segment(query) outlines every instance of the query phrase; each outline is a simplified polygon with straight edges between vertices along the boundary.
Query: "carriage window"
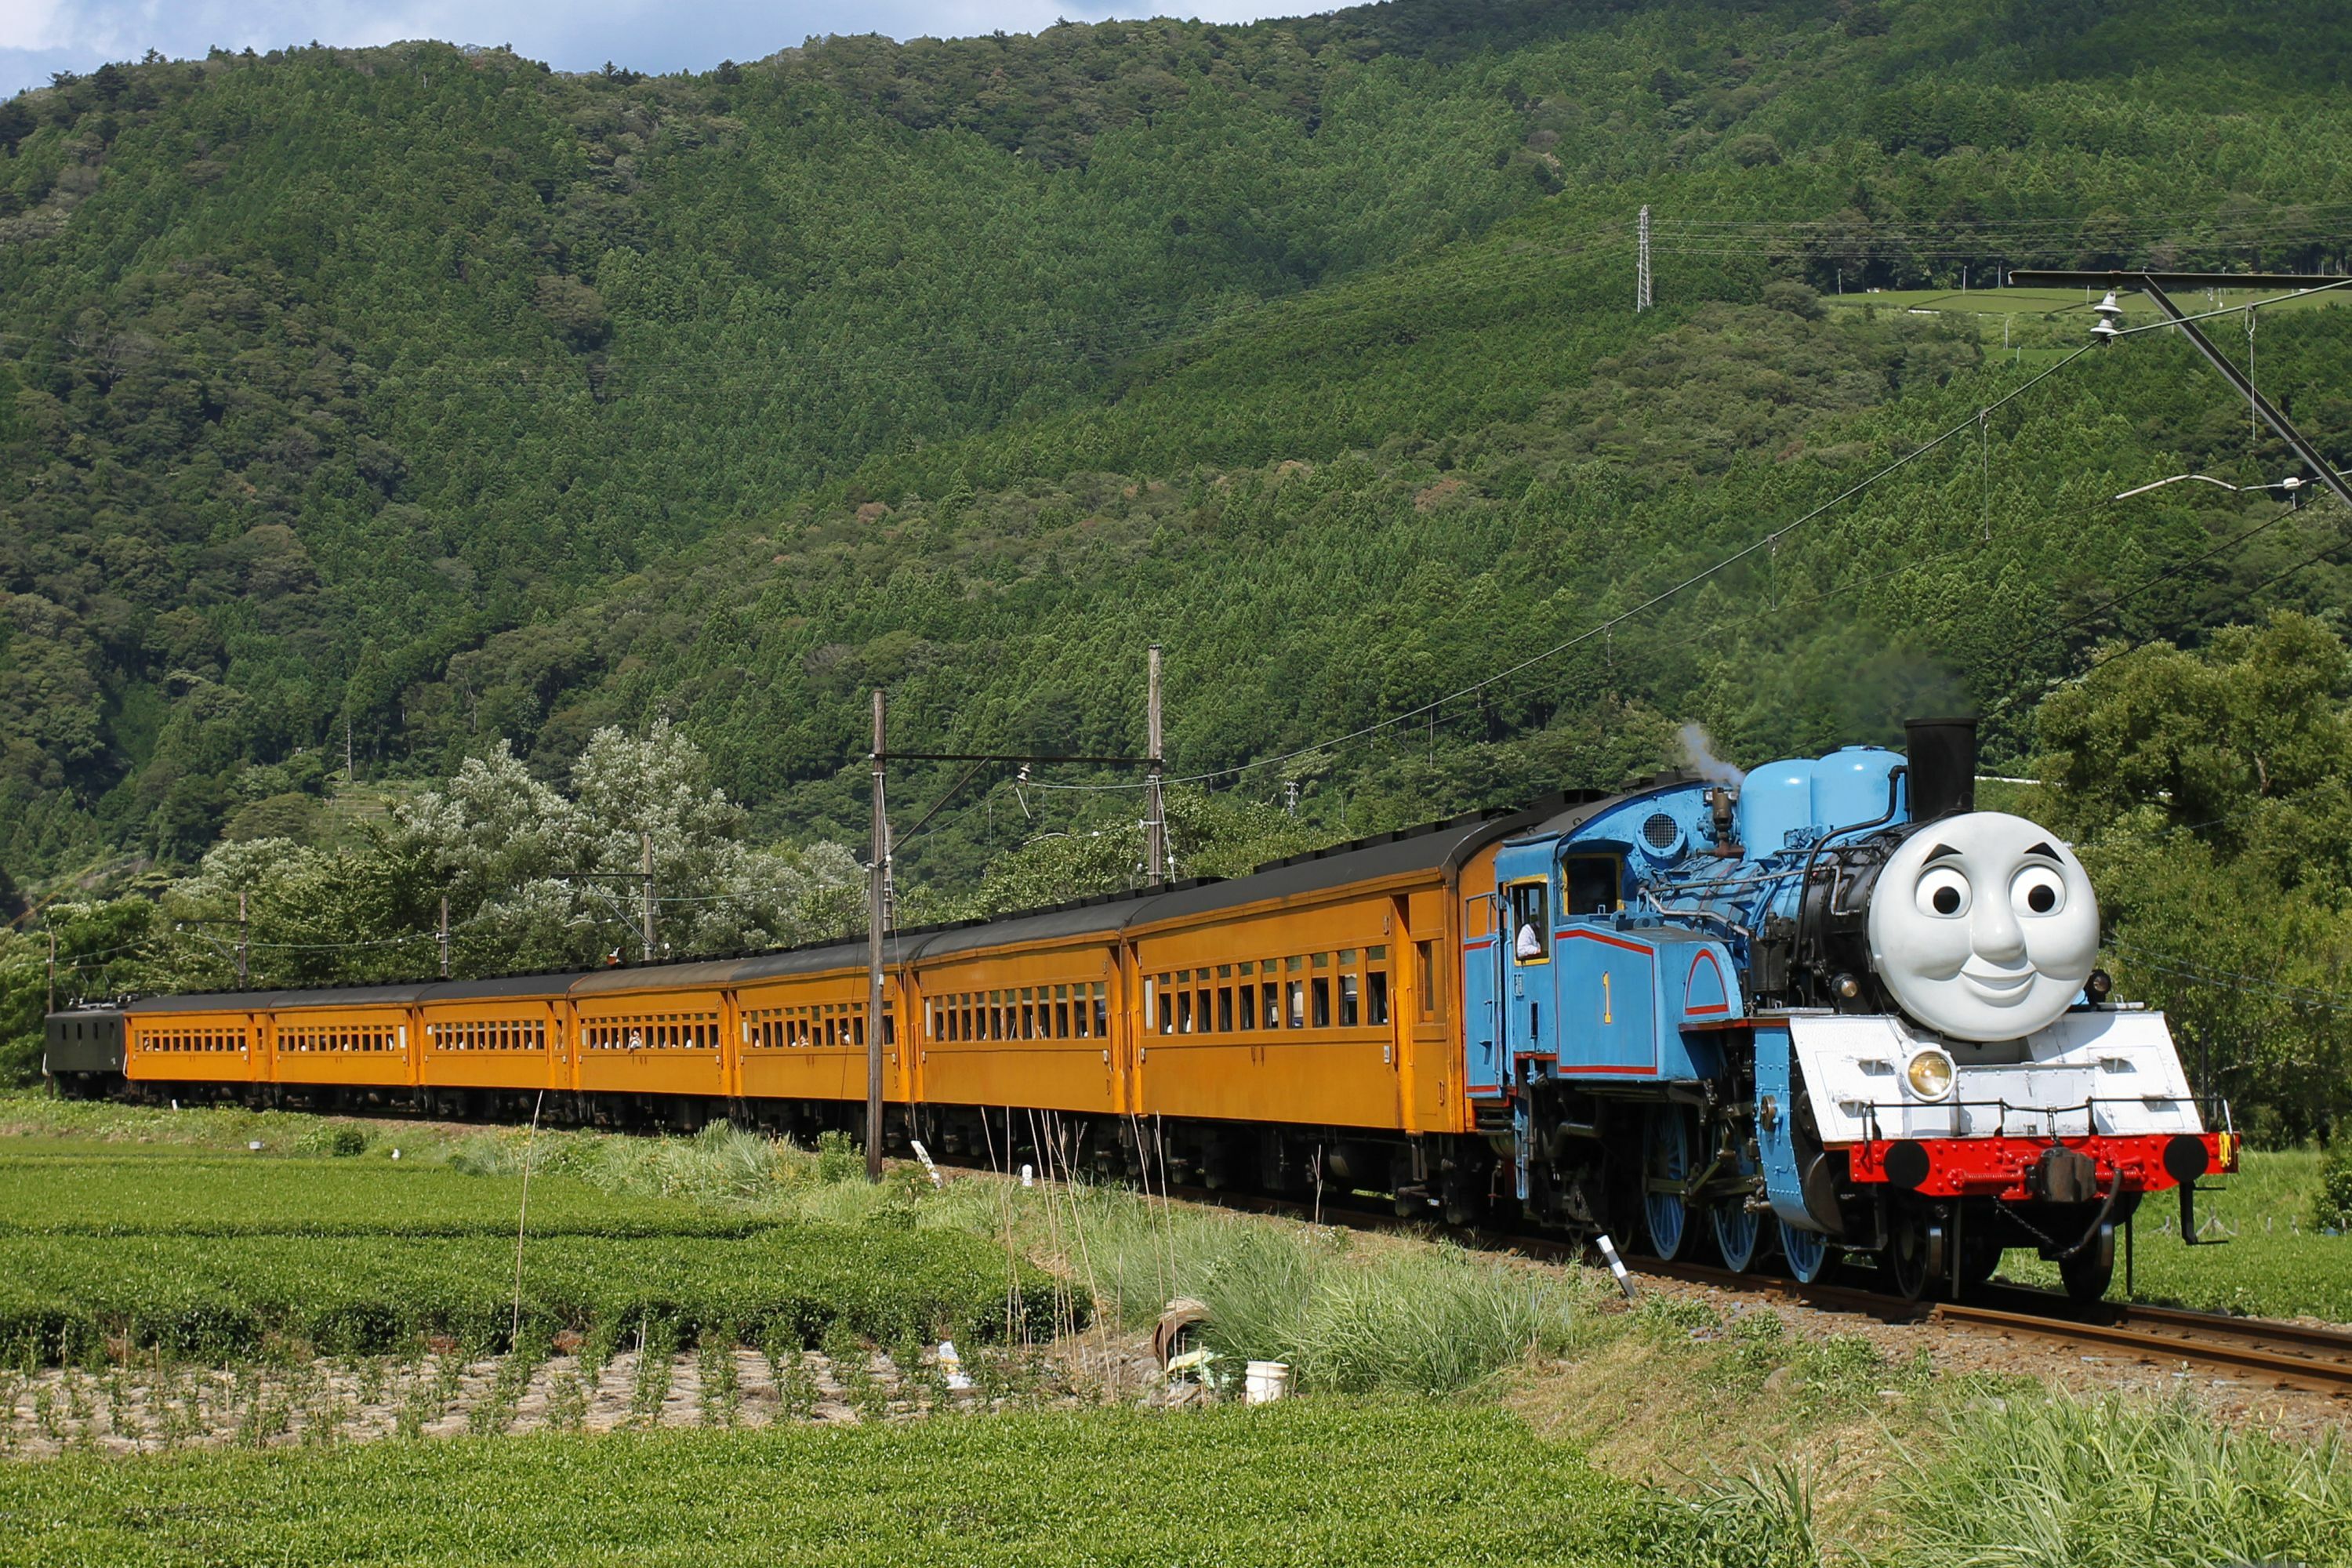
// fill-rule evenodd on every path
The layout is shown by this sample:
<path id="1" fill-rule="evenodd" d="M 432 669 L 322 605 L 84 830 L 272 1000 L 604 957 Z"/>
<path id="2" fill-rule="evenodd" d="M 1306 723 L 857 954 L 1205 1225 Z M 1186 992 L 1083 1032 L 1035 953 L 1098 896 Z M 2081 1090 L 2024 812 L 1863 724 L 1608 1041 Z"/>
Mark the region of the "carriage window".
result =
<path id="1" fill-rule="evenodd" d="M 1339 978 L 1339 1025 L 1343 1027 L 1358 1026 L 1360 1011 L 1360 978 L 1355 973 L 1342 973 Z"/>
<path id="2" fill-rule="evenodd" d="M 1301 980 L 1290 980 L 1286 984 L 1286 1026 L 1294 1030 L 1306 1027 L 1305 985 Z"/>
<path id="3" fill-rule="evenodd" d="M 1194 1025 L 1192 1008 L 1192 992 L 1186 990 L 1178 992 L 1175 998 L 1176 1006 L 1177 1032 L 1183 1033 L 1192 1032 Z"/>
<path id="4" fill-rule="evenodd" d="M 1221 1033 L 1232 1033 L 1234 1027 L 1234 988 L 1230 985 L 1219 986 L 1217 993 L 1217 1030 Z"/>
<path id="5" fill-rule="evenodd" d="M 1064 985 L 1055 987 L 1055 1022 L 1056 1038 L 1069 1038 L 1073 1037 L 1071 1011 L 1068 1001 L 1068 986 Z M 1082 1028 L 1076 1032 L 1083 1034 Z"/>
<path id="6" fill-rule="evenodd" d="M 1104 983 L 1094 983 L 1091 987 L 1095 1036 L 1098 1037 L 1107 1037 L 1108 1034 L 1108 1023 L 1107 991 Z"/>
<path id="7" fill-rule="evenodd" d="M 1235 1021 L 1239 1029 L 1245 1031 L 1255 1028 L 1256 1021 L 1256 1006 L 1255 987 L 1254 984 L 1244 983 L 1238 986 Z"/>
<path id="8" fill-rule="evenodd" d="M 1424 940 L 1415 943 L 1415 979 L 1419 1013 L 1423 1019 L 1433 1019 L 1439 1016 L 1439 1004 L 1434 940 Z"/>
<path id="9" fill-rule="evenodd" d="M 1157 1013 L 1159 1032 L 1164 1036 L 1174 1033 L 1173 1012 L 1174 1004 L 1172 994 L 1167 990 L 1163 976 L 1157 992 Z"/>
<path id="10" fill-rule="evenodd" d="M 1622 861 L 1615 855 L 1579 855 L 1567 858 L 1563 863 L 1568 914 L 1571 916 L 1591 916 L 1613 913 L 1622 908 Z"/>

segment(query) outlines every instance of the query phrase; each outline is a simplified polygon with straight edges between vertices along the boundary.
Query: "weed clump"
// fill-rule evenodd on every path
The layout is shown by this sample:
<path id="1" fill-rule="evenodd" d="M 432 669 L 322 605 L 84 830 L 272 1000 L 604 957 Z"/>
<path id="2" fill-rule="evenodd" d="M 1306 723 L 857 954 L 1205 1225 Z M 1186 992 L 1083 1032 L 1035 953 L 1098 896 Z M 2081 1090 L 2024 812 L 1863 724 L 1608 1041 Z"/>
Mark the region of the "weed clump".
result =
<path id="1" fill-rule="evenodd" d="M 2311 1222 L 2315 1229 L 2352 1234 L 2352 1133 L 2340 1134 L 2321 1163 L 2311 1208 Z"/>
<path id="2" fill-rule="evenodd" d="M 1920 1568 L 1955 1568 L 1996 1560 L 2032 1568 L 2130 1568 L 2152 1563 L 2338 1562 L 2344 1521 L 2352 1518 L 2352 1464 L 2333 1436 L 2309 1447 L 2215 1424 L 2184 1401 L 2145 1403 L 2112 1396 L 2093 1401 L 2048 1393 L 1980 1403 L 1947 1416 L 1945 1432 L 1898 1487 L 1897 1516 L 1910 1522 L 1905 1561 Z"/>

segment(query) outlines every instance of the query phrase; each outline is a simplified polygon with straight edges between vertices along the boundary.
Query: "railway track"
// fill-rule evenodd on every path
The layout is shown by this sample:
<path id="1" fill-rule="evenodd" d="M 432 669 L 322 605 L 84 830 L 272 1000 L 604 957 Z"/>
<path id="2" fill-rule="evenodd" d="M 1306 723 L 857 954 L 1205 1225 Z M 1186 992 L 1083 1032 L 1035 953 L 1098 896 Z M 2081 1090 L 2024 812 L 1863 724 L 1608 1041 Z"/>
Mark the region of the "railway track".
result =
<path id="1" fill-rule="evenodd" d="M 2352 1332 L 2273 1320 L 2241 1318 L 2136 1303 L 2077 1304 L 2054 1292 L 2005 1285 L 1984 1287 L 1962 1301 L 1913 1301 L 1849 1283 L 1804 1284 L 1791 1278 L 1762 1272 L 1739 1273 L 1709 1266 L 1633 1258 L 1627 1265 L 1637 1275 L 1685 1280 L 1829 1310 L 1863 1314 L 1891 1323 L 1944 1323 L 1997 1337 L 2070 1345 L 2153 1366 L 2200 1366 L 2275 1386 L 2324 1394 L 2352 1404 Z M 1290 1200 L 1177 1187 L 1168 1196 L 1213 1205 L 1292 1215 L 1360 1229 L 1424 1232 L 1439 1227 L 1342 1201 L 1311 1205 Z M 1476 1245 L 1549 1260 L 1581 1260 L 1590 1250 L 1582 1244 L 1556 1237 L 1504 1233 L 1454 1233 Z"/>
<path id="2" fill-rule="evenodd" d="M 1639 1272 L 1705 1282 L 1723 1289 L 1764 1293 L 1818 1308 L 1864 1313 L 1889 1322 L 1940 1322 L 2002 1338 L 2036 1340 L 2099 1351 L 2152 1366 L 2195 1365 L 2221 1369 L 2277 1386 L 2298 1388 L 2352 1401 L 2352 1332 L 2266 1319 L 2240 1318 L 2141 1303 L 2077 1304 L 2054 1292 L 2006 1285 L 1985 1286 L 1962 1301 L 1914 1301 L 1851 1285 L 1806 1285 L 1788 1278 L 1643 1259 L 1633 1265 Z"/>

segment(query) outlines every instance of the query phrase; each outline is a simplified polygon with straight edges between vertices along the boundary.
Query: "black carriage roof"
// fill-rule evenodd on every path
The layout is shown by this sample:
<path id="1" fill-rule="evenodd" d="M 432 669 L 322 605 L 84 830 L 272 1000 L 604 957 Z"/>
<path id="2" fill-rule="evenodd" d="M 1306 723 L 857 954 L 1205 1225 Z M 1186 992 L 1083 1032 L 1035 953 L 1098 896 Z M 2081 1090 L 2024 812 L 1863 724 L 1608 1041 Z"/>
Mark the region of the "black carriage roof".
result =
<path id="1" fill-rule="evenodd" d="M 262 991 L 193 992 L 138 998 L 126 1004 L 124 1012 L 270 1011 L 298 1008 L 379 1005 L 390 1003 L 420 1003 L 515 997 L 558 997 L 565 995 L 584 972 L 558 972 L 468 980 L 404 982 L 358 986 L 305 988 Z"/>
<path id="2" fill-rule="evenodd" d="M 1623 795 L 1585 791 L 1559 794 L 1528 809 L 1473 812 L 1436 823 L 1380 834 L 1261 865 L 1242 878 L 1192 879 L 1161 889 L 1100 895 L 1006 917 L 898 931 L 886 936 L 886 962 L 894 966 L 1012 944 L 1113 934 L 1165 920 L 1192 918 L 1253 904 L 1298 898 L 1358 882 L 1452 868 L 1496 838 L 1540 836 L 1583 821 Z M 240 1011 L 596 994 L 698 984 L 714 987 L 757 980 L 861 968 L 867 958 L 866 942 L 835 940 L 797 948 L 682 962 L 454 981 L 425 981 L 351 987 L 184 994 L 141 998 L 126 1005 L 132 1012 Z"/>

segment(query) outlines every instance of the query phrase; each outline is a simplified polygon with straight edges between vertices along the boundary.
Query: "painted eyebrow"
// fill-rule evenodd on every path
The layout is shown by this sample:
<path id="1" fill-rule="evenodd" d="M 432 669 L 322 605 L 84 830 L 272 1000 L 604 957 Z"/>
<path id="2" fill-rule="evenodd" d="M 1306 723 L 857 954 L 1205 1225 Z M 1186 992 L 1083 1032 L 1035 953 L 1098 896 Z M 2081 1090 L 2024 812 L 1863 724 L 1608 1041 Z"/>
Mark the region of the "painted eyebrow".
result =
<path id="1" fill-rule="evenodd" d="M 1960 851 L 1951 846 L 1939 844 L 1930 851 L 1923 864 L 1930 864 L 1944 858 L 1959 856 Z"/>
<path id="2" fill-rule="evenodd" d="M 2036 856 L 2045 858 L 2054 862 L 2062 863 L 2059 852 L 2045 841 L 2030 847 L 2021 853 L 2026 856 Z"/>

